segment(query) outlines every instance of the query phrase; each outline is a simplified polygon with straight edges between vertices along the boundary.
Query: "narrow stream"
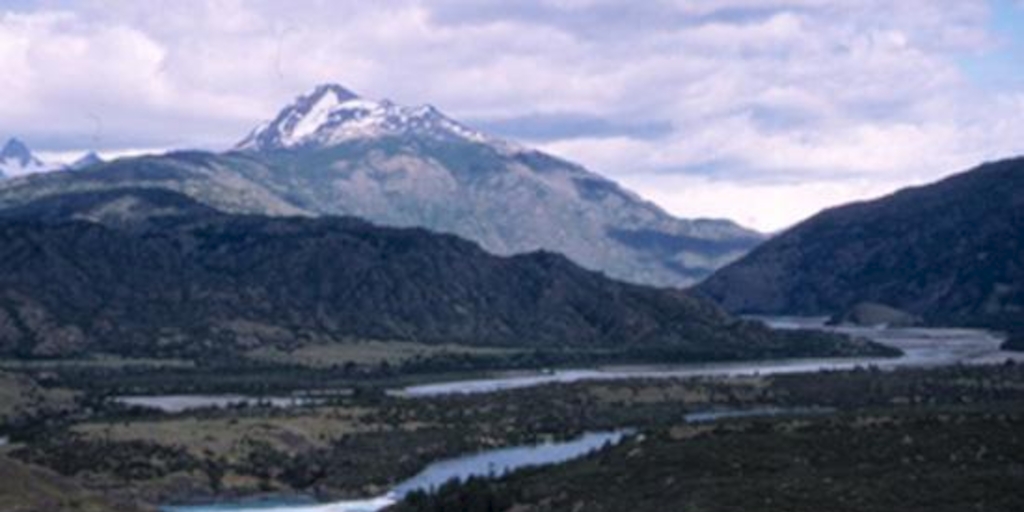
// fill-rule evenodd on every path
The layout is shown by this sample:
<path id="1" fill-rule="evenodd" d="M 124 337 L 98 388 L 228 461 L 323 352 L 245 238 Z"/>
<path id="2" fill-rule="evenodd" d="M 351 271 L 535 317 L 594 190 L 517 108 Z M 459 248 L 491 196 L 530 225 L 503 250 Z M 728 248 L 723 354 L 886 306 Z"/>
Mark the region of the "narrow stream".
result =
<path id="1" fill-rule="evenodd" d="M 685 414 L 684 418 L 687 423 L 710 423 L 723 420 L 749 418 L 757 418 L 787 416 L 811 416 L 832 414 L 836 412 L 836 408 L 826 407 L 779 407 L 769 406 L 746 409 L 730 409 L 699 411 Z"/>

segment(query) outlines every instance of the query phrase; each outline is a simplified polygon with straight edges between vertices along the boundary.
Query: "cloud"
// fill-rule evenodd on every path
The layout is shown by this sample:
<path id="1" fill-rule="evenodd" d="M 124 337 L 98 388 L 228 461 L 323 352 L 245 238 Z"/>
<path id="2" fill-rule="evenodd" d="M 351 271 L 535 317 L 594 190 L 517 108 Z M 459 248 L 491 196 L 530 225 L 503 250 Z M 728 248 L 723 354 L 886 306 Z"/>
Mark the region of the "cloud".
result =
<path id="1" fill-rule="evenodd" d="M 835 205 L 865 198 L 884 195 L 905 182 L 853 179 L 809 180 L 789 182 L 752 182 L 724 181 L 686 175 L 649 175 L 639 174 L 629 176 L 623 181 L 625 185 L 677 215 L 689 218 L 731 218 L 741 223 L 770 233 L 787 227 L 810 214 Z"/>
<path id="2" fill-rule="evenodd" d="M 644 193 L 674 212 L 695 215 L 725 214 L 773 230 L 836 201 L 883 193 L 901 185 L 933 179 L 984 160 L 1017 153 L 1024 149 L 1024 81 L 1005 80 L 981 88 L 969 65 L 1004 47 L 1005 34 L 993 30 L 993 7 L 982 0 L 654 0 L 636 3 L 617 0 L 396 0 L 384 3 L 331 0 L 154 0 L 150 2 L 20 3 L 0 17 L 0 81 L 6 97 L 0 104 L 0 133 L 18 134 L 44 149 L 193 146 L 224 148 L 314 83 L 336 81 L 370 97 L 388 97 L 402 103 L 432 103 L 455 117 L 579 161 Z M 988 60 L 986 67 L 1002 66 L 1002 75 L 1017 75 L 1013 59 Z M 760 193 L 779 200 L 757 200 Z"/>

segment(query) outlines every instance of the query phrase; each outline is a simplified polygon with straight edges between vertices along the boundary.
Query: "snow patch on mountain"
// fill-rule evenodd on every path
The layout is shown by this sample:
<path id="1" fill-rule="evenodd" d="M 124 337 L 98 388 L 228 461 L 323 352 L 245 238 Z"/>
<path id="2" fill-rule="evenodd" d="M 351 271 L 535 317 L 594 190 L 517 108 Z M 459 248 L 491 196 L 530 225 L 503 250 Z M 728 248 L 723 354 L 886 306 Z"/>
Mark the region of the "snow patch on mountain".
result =
<path id="1" fill-rule="evenodd" d="M 499 143 L 481 133 L 456 122 L 429 105 L 414 107 L 397 105 L 387 100 L 376 101 L 363 98 L 336 84 L 320 85 L 310 93 L 300 97 L 281 111 L 274 120 L 254 129 L 235 149 L 256 151 L 303 147 L 327 147 L 353 140 L 378 138 L 388 136 L 413 135 L 419 137 L 430 137 L 441 140 L 454 138 L 483 143 Z"/>

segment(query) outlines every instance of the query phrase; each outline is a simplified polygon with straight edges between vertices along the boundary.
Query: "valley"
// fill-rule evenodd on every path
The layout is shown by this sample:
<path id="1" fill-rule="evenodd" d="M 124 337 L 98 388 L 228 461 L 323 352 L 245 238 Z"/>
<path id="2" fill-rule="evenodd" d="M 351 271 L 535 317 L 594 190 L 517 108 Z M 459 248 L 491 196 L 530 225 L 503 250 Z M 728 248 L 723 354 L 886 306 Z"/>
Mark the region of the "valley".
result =
<path id="1" fill-rule="evenodd" d="M 721 498 L 708 479 L 763 478 L 746 464 L 764 464 L 755 446 L 794 443 L 778 457 L 802 457 L 804 447 L 840 458 L 830 447 L 835 436 L 859 443 L 859 425 L 874 425 L 871 435 L 937 435 L 983 435 L 988 442 L 1015 442 L 1012 433 L 1024 392 L 1024 365 L 1007 362 L 1014 355 L 998 352 L 999 341 L 980 333 L 969 339 L 961 332 L 952 339 L 974 340 L 975 349 L 954 353 L 991 355 L 986 365 L 928 365 L 887 370 L 867 366 L 846 369 L 806 366 L 796 373 L 744 372 L 723 373 L 702 365 L 675 374 L 561 382 L 467 394 L 455 383 L 451 394 L 392 395 L 388 390 L 446 379 L 443 374 L 404 374 L 399 363 L 391 371 L 345 380 L 343 365 L 318 370 L 304 367 L 298 373 L 270 366 L 210 369 L 209 374 L 171 362 L 165 367 L 148 360 L 145 366 L 54 364 L 8 370 L 9 395 L 29 397 L 36 409 L 13 417 L 4 428 L 13 438 L 4 455 L 37 471 L 48 471 L 96 499 L 155 506 L 199 504 L 259 496 L 332 502 L 372 499 L 436 461 L 470 453 L 549 440 L 571 440 L 584 433 L 630 429 L 637 433 L 621 446 L 564 465 L 533 469 L 490 483 L 474 480 L 464 487 L 446 486 L 436 498 L 413 492 L 396 509 L 413 511 L 469 493 L 496 502 L 513 501 L 539 510 L 558 509 L 587 495 L 618 502 L 588 489 L 586 482 L 601 482 L 605 470 L 586 469 L 599 460 L 626 460 L 596 468 L 629 468 L 630 477 L 688 490 L 699 483 L 703 493 L 659 492 L 655 507 Z M 310 391 L 315 386 L 317 400 L 276 407 L 260 403 L 162 412 L 111 401 L 114 391 L 179 392 L 220 389 L 266 396 L 289 389 Z M 702 449 L 736 458 L 735 464 L 705 465 L 701 474 L 648 475 L 664 464 L 627 455 L 640 446 L 641 454 L 702 459 Z M 764 489 L 744 496 L 737 506 L 775 498 L 780 507 L 823 497 L 805 485 L 774 492 L 776 472 L 764 473 Z M 547 473 L 585 494 L 546 496 L 531 475 L 548 482 Z M 1015 463 L 1010 458 L 971 462 L 1001 472 Z M 809 468 L 829 468 L 848 459 L 816 459 L 807 452 Z M 853 496 L 871 481 L 843 480 Z M 1005 480 L 969 484 L 984 490 L 1016 480 Z M 602 486 L 629 500 L 632 494 L 610 483 Z M 449 374 L 464 379 L 483 376 L 475 371 Z M 30 383 L 33 388 L 11 388 L 16 382 Z M 921 448 L 928 457 L 938 446 Z M 588 475 L 574 484 L 578 470 Z"/>
<path id="2" fill-rule="evenodd" d="M 1018 506 L 1013 488 L 1023 483 L 1020 426 L 1024 419 L 1024 354 L 1009 351 L 1019 342 L 1013 323 L 981 321 L 991 332 L 951 316 L 955 328 L 930 326 L 942 321 L 879 304 L 819 318 L 757 316 L 740 318 L 729 313 L 827 313 L 828 309 L 744 309 L 710 291 L 751 263 L 743 258 L 692 291 L 619 282 L 546 250 L 502 257 L 462 239 L 421 228 L 379 226 L 353 217 L 239 211 L 171 188 L 140 186 L 55 191 L 26 182 L 44 192 L 0 211 L 0 439 L 0 460 L 19 487 L 2 490 L 16 512 L 59 510 L 175 511 L 256 510 L 262 502 L 286 511 L 410 511 L 699 510 L 888 510 L 925 493 L 904 510 L 960 510 L 966 503 L 1003 511 Z M 167 158 L 106 164 L 75 179 L 107 179 L 117 168 L 130 182 L 199 161 L 212 166 L 211 156 L 178 154 Z M 757 261 L 775 239 L 746 257 Z"/>

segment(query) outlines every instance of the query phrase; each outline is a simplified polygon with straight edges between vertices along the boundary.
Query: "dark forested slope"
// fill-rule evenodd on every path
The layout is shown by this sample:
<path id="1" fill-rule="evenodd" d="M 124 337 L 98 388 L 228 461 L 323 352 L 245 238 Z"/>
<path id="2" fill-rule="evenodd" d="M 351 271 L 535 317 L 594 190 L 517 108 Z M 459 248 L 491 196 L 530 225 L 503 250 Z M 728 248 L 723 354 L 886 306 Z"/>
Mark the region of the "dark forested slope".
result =
<path id="1" fill-rule="evenodd" d="M 299 218 L 229 215 L 210 211 L 186 197 L 165 191 L 130 190 L 48 199 L 7 212 L 0 229 L 0 354 L 27 356 L 60 356 L 95 351 L 147 356 L 227 354 L 264 345 L 288 346 L 369 338 L 536 348 L 580 347 L 643 350 L 696 359 L 742 358 L 879 351 L 875 347 L 842 343 L 824 335 L 778 333 L 730 317 L 715 306 L 679 291 L 626 284 L 580 268 L 561 256 L 544 252 L 498 258 L 461 239 L 420 229 L 384 228 L 350 218 Z"/>
<path id="2" fill-rule="evenodd" d="M 877 200 L 830 209 L 773 238 L 747 256 L 716 273 L 696 289 L 716 301 L 731 312 L 746 313 L 810 315 L 842 315 L 858 304 L 873 303 L 899 309 L 937 325 L 980 325 L 1018 330 L 1024 322 L 1024 157 L 987 164 L 931 185 L 907 189 Z"/>

